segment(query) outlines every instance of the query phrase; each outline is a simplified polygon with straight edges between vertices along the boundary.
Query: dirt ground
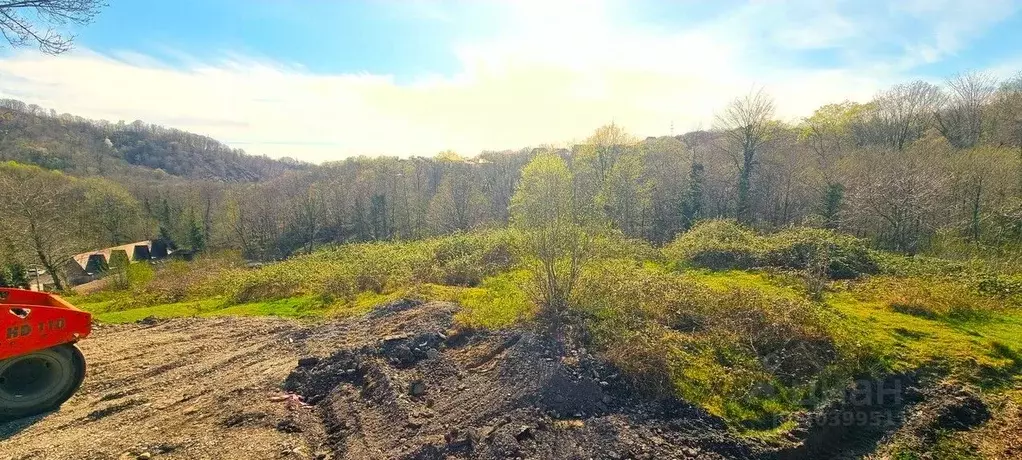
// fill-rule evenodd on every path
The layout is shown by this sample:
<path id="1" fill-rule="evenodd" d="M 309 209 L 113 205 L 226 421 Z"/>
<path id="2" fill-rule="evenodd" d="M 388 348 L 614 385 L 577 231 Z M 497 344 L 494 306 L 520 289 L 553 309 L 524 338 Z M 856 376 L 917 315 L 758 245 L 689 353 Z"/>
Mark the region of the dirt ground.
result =
<path id="1" fill-rule="evenodd" d="M 514 458 L 547 459 L 819 458 L 824 449 L 832 459 L 838 451 L 852 452 L 828 430 L 812 429 L 798 448 L 772 449 L 733 435 L 721 420 L 683 402 L 638 398 L 617 373 L 583 349 L 526 329 L 493 332 L 454 330 L 455 304 L 397 301 L 358 318 L 313 324 L 274 318 L 199 318 L 143 321 L 128 325 L 102 325 L 80 345 L 90 365 L 84 387 L 58 411 L 0 426 L 0 459 L 495 459 Z M 950 397 L 932 399 L 946 403 L 920 405 L 922 417 L 910 417 L 902 431 L 919 433 L 965 414 L 979 423 L 984 409 L 967 393 L 944 391 Z M 851 458 L 873 451 L 883 432 L 869 435 L 872 446 Z"/>
<path id="2" fill-rule="evenodd" d="M 287 400 L 278 401 L 280 383 L 294 367 L 301 348 L 288 337 L 302 326 L 290 321 L 267 319 L 228 318 L 220 319 L 181 319 L 151 324 L 100 326 L 91 337 L 79 344 L 88 361 L 87 377 L 80 391 L 58 411 L 0 426 L 0 458 L 21 459 L 105 459 L 161 457 L 172 458 L 276 458 L 286 451 L 311 452 L 307 436 L 274 430 L 276 422 L 291 413 Z"/>

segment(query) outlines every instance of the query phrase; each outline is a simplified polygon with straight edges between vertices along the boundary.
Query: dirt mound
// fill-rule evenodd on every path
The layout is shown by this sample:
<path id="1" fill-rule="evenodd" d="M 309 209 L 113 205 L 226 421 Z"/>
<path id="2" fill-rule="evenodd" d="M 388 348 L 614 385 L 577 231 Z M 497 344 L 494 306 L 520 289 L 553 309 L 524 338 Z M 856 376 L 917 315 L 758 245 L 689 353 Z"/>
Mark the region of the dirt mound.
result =
<path id="1" fill-rule="evenodd" d="M 319 408 L 333 458 L 404 458 L 408 459 L 479 458 L 747 458 L 755 454 L 748 444 L 733 437 L 722 421 L 694 407 L 678 402 L 659 402 L 636 399 L 615 372 L 581 348 L 564 347 L 545 336 L 523 330 L 496 332 L 451 332 L 453 309 L 441 315 L 434 307 L 428 322 L 404 322 L 404 331 L 337 351 L 325 358 L 305 358 L 285 381 L 285 389 L 299 394 Z M 400 305 L 374 313 L 377 320 L 409 315 L 430 305 Z"/>
<path id="2" fill-rule="evenodd" d="M 791 440 L 795 443 L 793 447 L 778 450 L 777 457 L 781 459 L 838 458 L 859 458 L 875 450 L 885 436 L 902 425 L 906 409 L 919 402 L 923 397 L 918 388 L 919 384 L 917 375 L 909 373 L 891 375 L 884 378 L 858 380 L 843 390 L 833 394 L 819 392 L 811 396 L 821 401 L 814 410 L 795 417 L 798 428 L 791 432 Z"/>
<path id="3" fill-rule="evenodd" d="M 885 438 L 880 452 L 885 452 L 894 448 L 905 449 L 921 453 L 930 451 L 942 435 L 952 432 L 969 430 L 982 424 L 991 418 L 990 410 L 980 396 L 978 390 L 955 382 L 941 382 L 923 391 L 924 399 L 905 413 L 904 422 L 902 426 Z"/>

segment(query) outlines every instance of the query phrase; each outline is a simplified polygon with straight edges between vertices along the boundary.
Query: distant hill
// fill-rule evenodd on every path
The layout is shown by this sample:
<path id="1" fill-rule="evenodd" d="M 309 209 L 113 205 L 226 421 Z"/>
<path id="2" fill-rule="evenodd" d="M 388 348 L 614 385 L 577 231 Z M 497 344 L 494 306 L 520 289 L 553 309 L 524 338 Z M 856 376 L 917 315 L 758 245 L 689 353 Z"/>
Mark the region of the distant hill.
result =
<path id="1" fill-rule="evenodd" d="M 310 165 L 289 159 L 277 160 L 264 156 L 247 155 L 242 150 L 232 148 L 210 137 L 150 124 L 141 121 L 112 123 L 105 120 L 92 120 L 68 114 L 61 114 L 12 99 L 0 99 L 0 161 L 15 161 L 76 174 L 116 175 L 121 174 L 150 174 L 157 170 L 173 176 L 192 179 L 209 179 L 233 182 L 258 181 L 278 176 L 287 170 L 304 169 Z"/>

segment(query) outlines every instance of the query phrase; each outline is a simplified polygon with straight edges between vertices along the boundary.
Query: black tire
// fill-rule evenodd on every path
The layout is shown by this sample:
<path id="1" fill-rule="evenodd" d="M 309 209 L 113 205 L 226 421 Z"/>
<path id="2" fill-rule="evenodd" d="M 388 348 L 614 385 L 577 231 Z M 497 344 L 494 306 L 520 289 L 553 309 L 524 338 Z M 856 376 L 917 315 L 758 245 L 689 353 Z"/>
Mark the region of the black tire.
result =
<path id="1" fill-rule="evenodd" d="M 21 418 L 57 409 L 78 390 L 85 377 L 85 360 L 81 352 L 74 345 L 66 344 L 0 361 L 0 422 Z"/>

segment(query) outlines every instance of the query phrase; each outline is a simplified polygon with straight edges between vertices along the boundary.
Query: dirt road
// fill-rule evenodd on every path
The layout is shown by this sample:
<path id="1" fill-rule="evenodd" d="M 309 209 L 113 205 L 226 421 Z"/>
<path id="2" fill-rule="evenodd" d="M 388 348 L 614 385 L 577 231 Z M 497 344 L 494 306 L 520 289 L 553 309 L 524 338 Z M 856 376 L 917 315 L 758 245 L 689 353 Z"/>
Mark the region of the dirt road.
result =
<path id="1" fill-rule="evenodd" d="M 296 410 L 293 402 L 281 399 L 280 384 L 295 365 L 298 355 L 305 352 L 292 336 L 303 327 L 292 321 L 262 318 L 225 318 L 221 319 L 182 319 L 146 324 L 102 326 L 79 345 L 88 359 L 88 376 L 80 391 L 56 412 L 0 426 L 0 458 L 23 459 L 88 459 L 165 457 L 170 458 L 276 458 L 284 451 L 311 455 L 317 446 L 308 445 L 315 433 L 292 433 L 276 429 L 276 424 Z"/>

